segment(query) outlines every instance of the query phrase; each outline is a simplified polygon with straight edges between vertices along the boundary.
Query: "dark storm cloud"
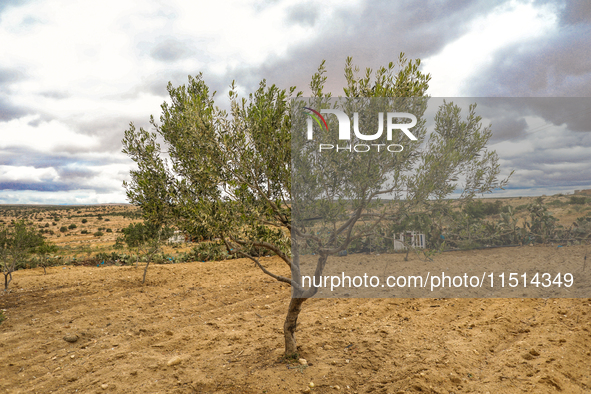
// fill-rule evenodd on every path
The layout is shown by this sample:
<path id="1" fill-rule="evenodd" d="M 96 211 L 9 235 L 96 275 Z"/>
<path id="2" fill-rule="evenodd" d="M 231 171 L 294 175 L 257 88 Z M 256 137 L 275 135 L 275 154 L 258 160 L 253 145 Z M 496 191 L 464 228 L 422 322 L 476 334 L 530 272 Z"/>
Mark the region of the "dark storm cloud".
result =
<path id="1" fill-rule="evenodd" d="M 577 132 L 591 132 L 591 99 L 587 98 L 553 97 L 532 97 L 528 98 L 510 97 L 492 97 L 490 98 L 455 98 L 456 102 L 461 103 L 464 109 L 471 103 L 478 103 L 476 113 L 483 117 L 487 122 L 492 124 L 493 135 L 491 139 L 491 143 L 507 140 L 518 141 L 528 138 L 534 134 L 541 133 L 542 136 L 547 132 L 560 133 L 562 129 L 573 136 L 573 146 L 584 142 L 577 136 Z M 528 125 L 526 118 L 535 119 L 540 125 Z"/>
<path id="2" fill-rule="evenodd" d="M 115 163 L 121 163 L 121 158 L 112 157 L 107 155 L 88 160 L 82 155 L 75 157 L 58 154 L 44 153 L 24 148 L 13 148 L 0 151 L 0 165 L 15 167 L 33 167 L 38 169 L 45 168 L 53 168 L 58 175 L 59 179 L 48 179 L 32 180 L 25 177 L 18 180 L 3 178 L 0 172 L 0 190 L 21 190 L 52 192 L 85 189 L 94 190 L 98 193 L 105 193 L 116 192 L 120 190 L 120 184 L 113 187 L 99 187 L 96 183 L 101 177 L 101 172 L 92 169 L 93 166 L 102 166 Z"/>
<path id="3" fill-rule="evenodd" d="M 97 187 L 92 185 L 82 185 L 79 183 L 47 182 L 10 181 L 4 181 L 0 180 L 0 190 L 25 191 L 56 192 L 62 191 L 85 190 L 94 190 L 97 194 L 104 193 L 110 193 L 119 190 L 114 188 Z"/>
<path id="4" fill-rule="evenodd" d="M 511 117 L 504 117 L 500 118 L 496 118 L 491 125 L 491 129 L 493 133 L 493 137 L 491 139 L 491 143 L 500 140 L 505 140 L 518 139 L 523 138 L 526 134 L 527 125 L 526 121 L 522 118 L 518 119 Z"/>
<path id="5" fill-rule="evenodd" d="M 80 168 L 112 164 L 116 164 L 129 161 L 120 156 L 104 154 L 99 157 L 90 158 L 83 153 L 76 155 L 68 155 L 61 152 L 50 153 L 38 151 L 24 147 L 11 147 L 0 150 L 0 165 L 13 166 L 28 166 L 38 168 L 46 168 L 53 167 L 59 172 L 61 168 L 66 168 L 75 164 L 76 168 Z"/>
<path id="6" fill-rule="evenodd" d="M 63 122 L 78 134 L 92 136 L 98 138 L 98 144 L 93 144 L 83 148 L 78 145 L 56 145 L 53 151 L 66 155 L 79 158 L 90 153 L 117 153 L 121 152 L 122 146 L 121 142 L 124 136 L 124 132 L 129 128 L 130 122 L 134 124 L 137 128 L 142 127 L 149 130 L 154 129 L 149 123 L 150 113 L 146 112 L 145 116 L 141 117 L 131 117 L 117 116 L 91 119 L 87 120 L 69 119 Z M 153 113 L 154 117 L 158 119 L 161 113 Z M 113 162 L 117 162 L 117 158 L 113 158 Z"/>
<path id="7" fill-rule="evenodd" d="M 591 182 L 586 174 L 591 173 L 591 132 L 582 132 L 586 123 L 586 130 L 591 129 L 591 98 L 539 98 L 498 97 L 494 98 L 431 98 L 426 113 L 429 118 L 427 125 L 432 129 L 434 123 L 432 119 L 443 101 L 452 102 L 461 108 L 462 119 L 466 118 L 469 105 L 476 103 L 476 114 L 482 117 L 482 127 L 491 124 L 493 134 L 487 147 L 496 151 L 499 156 L 502 170 L 506 176 L 513 169 L 516 173 L 511 177 L 509 189 L 530 189 L 539 194 L 551 194 L 551 189 L 558 188 L 565 192 L 568 187 L 579 189 L 589 187 Z"/>
<path id="8" fill-rule="evenodd" d="M 37 191 L 50 192 L 67 191 L 80 189 L 80 185 L 72 184 L 68 184 L 59 182 L 40 182 L 18 181 L 4 181 L 0 180 L 0 190 L 27 191 Z"/>
<path id="9" fill-rule="evenodd" d="M 314 25 L 322 30 L 315 40 L 291 49 L 287 56 L 279 58 L 271 58 L 262 66 L 255 69 L 245 68 L 233 71 L 232 76 L 243 85 L 245 79 L 250 87 L 264 76 L 270 81 L 284 87 L 295 85 L 306 94 L 311 75 L 315 72 L 322 60 L 326 60 L 327 74 L 331 76 L 327 82 L 326 90 L 338 95 L 343 93 L 342 88 L 344 84 L 343 70 L 345 59 L 350 55 L 363 72 L 366 67 L 374 69 L 397 60 L 400 52 L 405 52 L 408 58 L 425 58 L 437 53 L 450 43 L 465 33 L 473 19 L 485 14 L 499 4 L 483 1 L 458 0 L 443 3 L 439 1 L 427 1 L 419 6 L 413 1 L 402 1 L 396 2 L 386 1 L 366 2 L 361 10 L 340 9 L 334 12 L 329 23 L 323 26 Z M 303 8 L 293 7 L 288 15 L 288 21 L 292 22 L 294 18 L 302 17 Z"/>
<path id="10" fill-rule="evenodd" d="M 503 117 L 508 121 L 519 121 L 523 127 L 513 125 L 520 135 L 524 136 L 523 132 L 526 125 L 522 121 L 526 117 L 538 117 L 544 120 L 547 124 L 532 130 L 528 130 L 529 133 L 541 131 L 552 126 L 566 126 L 569 131 L 578 132 L 591 132 L 591 99 L 583 97 L 560 97 L 502 98 L 498 98 L 478 98 L 474 101 L 484 103 L 478 108 L 483 116 L 490 117 L 495 117 L 504 125 Z"/>
<path id="11" fill-rule="evenodd" d="M 560 20 L 562 24 L 567 25 L 574 25 L 591 22 L 591 2 L 584 0 L 569 0 L 571 1 L 559 2 L 565 5 L 560 15 Z"/>
<path id="12" fill-rule="evenodd" d="M 80 182 L 99 175 L 98 171 L 89 170 L 91 169 L 81 167 L 77 168 L 62 168 L 57 169 L 58 174 L 60 177 L 60 179 Z"/>
<path id="13" fill-rule="evenodd" d="M 591 58 L 588 54 L 591 43 L 591 2 L 571 1 L 561 2 L 543 2 L 555 4 L 558 11 L 559 20 L 557 30 L 554 34 L 505 48 L 494 55 L 495 59 L 489 67 L 483 70 L 466 85 L 472 87 L 468 94 L 478 96 L 546 96 L 587 97 L 591 96 Z"/>
<path id="14" fill-rule="evenodd" d="M 530 113 L 540 116 L 555 126 L 566 125 L 569 130 L 577 132 L 591 132 L 591 101 L 589 98 L 575 97 L 565 97 L 563 98 L 542 98 L 535 100 L 527 100 Z"/>
<path id="15" fill-rule="evenodd" d="M 438 110 L 442 105 L 444 101 L 448 103 L 452 103 L 461 109 L 461 118 L 465 120 L 469 112 L 469 106 L 476 103 L 475 114 L 482 118 L 481 123 L 482 127 L 490 127 L 493 134 L 490 141 L 491 144 L 501 141 L 512 140 L 519 140 L 525 138 L 527 135 L 528 126 L 524 116 L 531 115 L 531 111 L 525 112 L 524 108 L 528 108 L 524 103 L 524 99 L 516 98 L 480 98 L 458 97 L 450 97 L 448 98 L 430 98 L 428 107 L 424 115 L 427 122 L 427 127 L 430 128 L 434 127 L 434 119 Z"/>
<path id="16" fill-rule="evenodd" d="M 319 29 L 317 37 L 298 46 L 291 47 L 285 56 L 269 56 L 260 66 L 241 65 L 222 74 L 218 72 L 213 75 L 207 72 L 207 65 L 203 69 L 172 75 L 158 75 L 137 89 L 166 97 L 166 83 L 172 80 L 174 87 L 187 82 L 187 74 L 195 75 L 200 71 L 204 71 L 204 79 L 211 89 L 220 92 L 225 91 L 233 79 L 248 92 L 256 90 L 262 78 L 283 88 L 295 86 L 306 93 L 312 75 L 318 67 L 322 60 L 326 60 L 327 74 L 331 76 L 327 82 L 326 90 L 340 95 L 344 84 L 343 69 L 345 60 L 349 55 L 363 71 L 367 66 L 375 69 L 397 60 L 400 52 L 405 52 L 408 58 L 425 58 L 435 54 L 466 32 L 474 18 L 485 15 L 500 3 L 481 0 L 459 0 L 443 2 L 436 0 L 426 1 L 419 6 L 412 0 L 394 2 L 385 0 L 365 3 L 360 9 L 338 9 L 333 12 L 329 22 L 319 26 L 318 20 L 325 10 L 321 7 L 314 8 L 306 3 L 288 8 L 285 23 L 290 24 L 298 23 Z M 211 62 L 206 53 L 196 53 L 195 57 L 206 64 Z M 161 57 L 173 60 L 178 52 L 174 50 Z M 277 2 L 268 2 L 259 6 L 263 9 Z M 198 47 L 197 43 L 193 43 L 191 47 Z"/>

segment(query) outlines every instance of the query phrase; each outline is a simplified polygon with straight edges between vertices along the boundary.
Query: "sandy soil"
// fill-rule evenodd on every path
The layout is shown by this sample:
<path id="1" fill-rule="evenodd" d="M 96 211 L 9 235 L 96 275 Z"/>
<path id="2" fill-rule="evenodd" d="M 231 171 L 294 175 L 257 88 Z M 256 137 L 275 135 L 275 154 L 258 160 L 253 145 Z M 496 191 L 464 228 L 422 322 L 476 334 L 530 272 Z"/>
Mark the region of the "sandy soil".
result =
<path id="1" fill-rule="evenodd" d="M 21 393 L 291 393 L 304 391 L 312 381 L 314 393 L 525 393 L 591 393 L 591 299 L 314 299 L 305 303 L 297 333 L 302 357 L 308 361 L 307 368 L 282 360 L 282 326 L 290 294 L 288 286 L 271 280 L 245 259 L 220 262 L 150 266 L 146 285 L 141 285 L 142 270 L 131 267 L 51 267 L 46 276 L 41 269 L 17 271 L 9 293 L 0 296 L 0 306 L 7 318 L 0 326 L 0 392 Z M 528 255 L 528 247 L 501 249 L 514 261 Z M 277 258 L 267 258 L 264 264 L 287 275 L 287 267 Z M 79 336 L 75 344 L 63 340 L 68 335 Z M 567 248 L 578 254 L 589 246 Z M 484 257 L 500 249 L 479 251 Z M 455 252 L 435 258 L 454 258 Z"/>

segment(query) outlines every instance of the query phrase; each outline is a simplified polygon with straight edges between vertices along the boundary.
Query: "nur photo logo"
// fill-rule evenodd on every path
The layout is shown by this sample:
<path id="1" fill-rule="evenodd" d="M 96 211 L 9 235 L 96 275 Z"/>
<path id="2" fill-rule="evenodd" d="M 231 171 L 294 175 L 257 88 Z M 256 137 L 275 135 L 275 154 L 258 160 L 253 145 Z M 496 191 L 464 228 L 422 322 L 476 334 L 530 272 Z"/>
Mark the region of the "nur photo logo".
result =
<path id="1" fill-rule="evenodd" d="M 324 143 L 319 143 L 319 152 L 336 149 L 337 152 L 344 151 L 362 153 L 376 150 L 377 152 L 386 151 L 394 153 L 403 151 L 404 147 L 399 144 L 373 143 L 365 143 L 351 144 L 352 139 L 351 130 L 351 121 L 349 116 L 343 111 L 335 109 L 322 109 L 318 111 L 308 107 L 304 107 L 304 109 L 311 112 L 304 112 L 308 116 L 307 123 L 307 140 L 314 140 L 314 121 L 320 129 L 330 133 L 329 127 L 325 117 L 321 114 L 331 114 L 336 116 L 338 123 L 338 141 L 347 141 L 346 146 L 339 146 L 338 143 L 334 144 Z M 394 130 L 401 130 L 411 141 L 416 141 L 417 137 L 409 130 L 417 124 L 417 119 L 415 115 L 405 112 L 387 112 L 385 122 L 384 119 L 384 112 L 378 112 L 377 132 L 370 134 L 363 134 L 360 129 L 359 112 L 353 112 L 353 132 L 356 139 L 362 141 L 375 141 L 381 138 L 386 130 L 386 141 L 392 141 Z M 401 121 L 409 118 L 410 123 L 400 123 Z"/>

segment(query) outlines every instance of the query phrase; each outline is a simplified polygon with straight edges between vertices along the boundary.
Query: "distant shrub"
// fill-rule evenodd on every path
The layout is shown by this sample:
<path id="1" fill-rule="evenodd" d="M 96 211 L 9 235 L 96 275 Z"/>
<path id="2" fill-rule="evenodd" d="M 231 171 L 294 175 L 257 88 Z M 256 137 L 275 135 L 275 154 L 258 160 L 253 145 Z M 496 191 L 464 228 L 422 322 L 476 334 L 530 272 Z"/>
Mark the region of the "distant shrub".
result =
<path id="1" fill-rule="evenodd" d="M 83 218 L 81 222 L 84 224 L 88 222 L 88 220 L 84 218 L 84 220 Z"/>
<path id="2" fill-rule="evenodd" d="M 71 224 L 67 227 L 71 230 L 72 230 L 76 228 L 77 226 L 75 224 Z"/>
<path id="3" fill-rule="evenodd" d="M 68 229 L 66 226 L 62 226 L 59 231 L 63 233 L 64 233 L 69 230 Z"/>
<path id="4" fill-rule="evenodd" d="M 93 234 L 96 237 L 100 237 L 104 235 L 104 233 L 100 231 L 98 231 Z"/>
<path id="5" fill-rule="evenodd" d="M 553 206 L 560 207 L 566 205 L 567 203 L 560 201 L 562 200 L 556 199 L 548 203 L 549 206 Z"/>
<path id="6" fill-rule="evenodd" d="M 502 207 L 501 212 L 504 213 L 508 213 L 513 209 L 512 206 L 508 205 L 506 205 Z"/>
<path id="7" fill-rule="evenodd" d="M 502 209 L 502 201 L 496 201 L 495 203 L 489 202 L 484 202 L 481 200 L 475 200 L 465 205 L 464 211 L 470 216 L 474 218 L 483 218 L 487 216 L 499 214 Z"/>
<path id="8" fill-rule="evenodd" d="M 569 204 L 575 204 L 582 205 L 586 203 L 586 198 L 582 196 L 580 197 L 575 196 L 571 196 L 569 202 Z"/>
<path id="9" fill-rule="evenodd" d="M 83 230 L 82 229 L 81 234 L 88 234 L 88 230 Z"/>
<path id="10" fill-rule="evenodd" d="M 106 230 L 107 233 L 112 233 L 112 229 L 108 228 Z"/>
<path id="11" fill-rule="evenodd" d="M 233 258 L 233 256 L 228 254 L 225 246 L 218 242 L 203 242 L 194 247 L 191 252 L 192 259 L 199 261 L 217 261 L 229 259 Z"/>
<path id="12" fill-rule="evenodd" d="M 104 221 L 106 222 L 111 220 L 109 218 L 105 218 Z"/>

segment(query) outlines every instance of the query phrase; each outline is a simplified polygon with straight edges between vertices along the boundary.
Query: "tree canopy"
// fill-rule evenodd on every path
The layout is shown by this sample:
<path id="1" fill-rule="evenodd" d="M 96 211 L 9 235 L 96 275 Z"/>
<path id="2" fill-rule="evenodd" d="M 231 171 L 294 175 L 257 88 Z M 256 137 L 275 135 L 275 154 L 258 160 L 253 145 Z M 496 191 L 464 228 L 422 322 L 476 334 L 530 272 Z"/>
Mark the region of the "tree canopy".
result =
<path id="1" fill-rule="evenodd" d="M 0 223 L 0 262 L 2 265 L 2 271 L 5 277 L 5 292 L 8 288 L 8 284 L 12 281 L 12 274 L 16 269 L 18 263 L 24 262 L 26 258 L 38 248 L 45 244 L 45 240 L 34 227 L 30 225 L 23 220 L 14 223 L 12 227 Z"/>
<path id="2" fill-rule="evenodd" d="M 124 150 L 138 165 L 131 173 L 131 181 L 125 184 L 129 201 L 142 207 L 146 220 L 157 224 L 169 220 L 187 231 L 197 231 L 219 237 L 230 253 L 251 259 L 265 274 L 292 286 L 294 292 L 284 326 L 286 355 L 297 353 L 294 333 L 302 303 L 317 292 L 317 288 L 304 289 L 300 281 L 298 243 L 291 238 L 292 233 L 319 251 L 315 274 L 321 275 L 328 256 L 344 249 L 354 239 L 371 233 L 371 226 L 358 226 L 359 219 L 368 213 L 383 218 L 383 213 L 371 213 L 375 200 L 383 193 L 392 193 L 405 203 L 399 206 L 399 213 L 409 206 L 435 198 L 441 200 L 455 190 L 460 176 L 465 180 L 463 197 L 468 198 L 503 185 L 497 178 L 499 171 L 496 153 L 485 150 L 491 133 L 489 128 L 482 128 L 474 107 L 469 108 L 466 119 L 462 119 L 460 108 L 447 102 L 437 112 L 435 133 L 427 134 L 421 117 L 424 104 L 421 100 L 407 101 L 420 116 L 414 131 L 418 140 L 406 142 L 404 151 L 382 162 L 374 162 L 370 157 L 327 154 L 308 172 L 293 172 L 293 165 L 309 159 L 312 151 L 293 139 L 292 128 L 296 122 L 306 122 L 300 110 L 302 95 L 294 88 L 282 89 L 263 80 L 256 91 L 243 98 L 239 97 L 235 82 L 231 84 L 229 93 L 230 111 L 218 108 L 202 74 L 188 79 L 188 84 L 177 87 L 168 84 L 169 101 L 162 104 L 159 122 L 151 118 L 152 132 L 130 125 L 123 140 Z M 430 75 L 420 72 L 420 61 L 408 60 L 402 53 L 398 60 L 376 70 L 366 69 L 363 76 L 348 57 L 345 67 L 346 86 L 344 92 L 347 98 L 425 98 Z M 310 81 L 312 97 L 308 99 L 317 109 L 335 106 L 331 93 L 325 92 L 326 70 L 323 62 Z M 316 202 L 322 205 L 321 218 L 337 230 L 323 238 L 310 233 L 302 221 L 295 228 L 292 215 L 302 218 L 313 216 Z M 253 251 L 261 248 L 268 250 L 280 257 L 291 270 L 291 278 L 269 271 Z M 342 205 L 344 199 L 354 202 L 351 210 Z M 304 211 L 292 212 L 292 202 Z"/>

